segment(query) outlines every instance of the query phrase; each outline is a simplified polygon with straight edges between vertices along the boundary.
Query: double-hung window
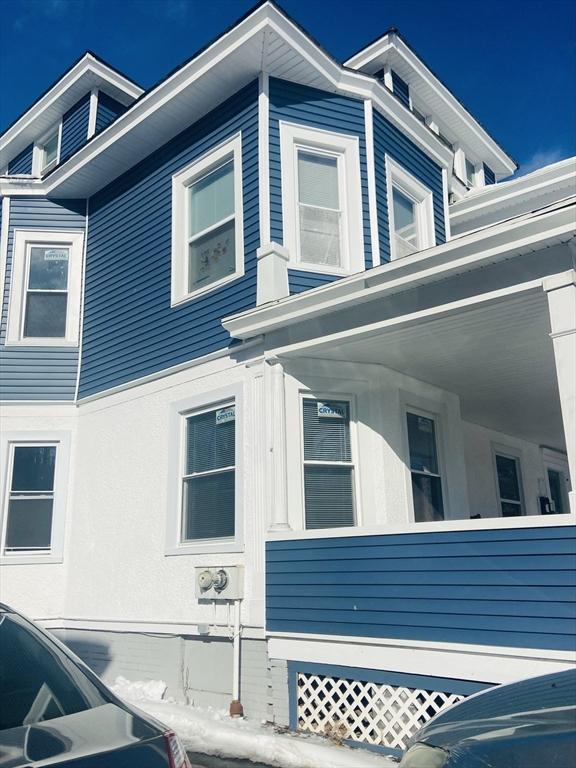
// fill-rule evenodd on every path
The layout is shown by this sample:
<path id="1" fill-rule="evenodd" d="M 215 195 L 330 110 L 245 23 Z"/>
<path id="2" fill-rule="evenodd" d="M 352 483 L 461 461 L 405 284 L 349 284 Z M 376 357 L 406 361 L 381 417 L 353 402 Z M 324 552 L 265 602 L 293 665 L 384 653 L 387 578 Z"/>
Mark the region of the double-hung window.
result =
<path id="1" fill-rule="evenodd" d="M 388 201 L 391 241 L 391 258 L 400 258 L 435 245 L 434 217 L 432 192 L 403 168 L 387 157 L 386 166 Z"/>
<path id="2" fill-rule="evenodd" d="M 181 543 L 203 540 L 230 539 L 235 538 L 235 486 L 236 464 L 235 452 L 236 430 L 236 414 L 234 401 L 213 409 L 186 415 L 184 440 L 185 444 L 181 491 L 182 507 Z"/>
<path id="3" fill-rule="evenodd" d="M 302 403 L 303 429 L 304 490 L 305 522 L 308 529 L 350 526 L 355 525 L 355 483 L 350 430 L 350 401 L 340 400 L 320 400 L 304 397 Z"/>
<path id="4" fill-rule="evenodd" d="M 476 182 L 476 169 L 474 164 L 467 158 L 465 158 L 465 168 L 466 182 L 467 186 L 471 187 L 475 186 Z"/>
<path id="5" fill-rule="evenodd" d="M 500 511 L 502 517 L 512 517 L 524 515 L 522 496 L 520 467 L 518 457 L 508 454 L 495 451 L 494 455 Z"/>
<path id="6" fill-rule="evenodd" d="M 215 288 L 243 274 L 241 147 L 240 136 L 236 136 L 173 177 L 172 254 L 172 303 L 176 304 Z"/>
<path id="7" fill-rule="evenodd" d="M 348 135 L 336 134 L 304 126 L 280 122 L 283 241 L 290 255 L 291 266 L 298 269 L 336 274 L 356 272 L 364 269 L 364 246 L 362 224 L 362 202 L 358 137 Z"/>
<path id="8" fill-rule="evenodd" d="M 414 518 L 416 522 L 430 522 L 444 519 L 444 507 L 442 489 L 442 479 L 439 460 L 435 418 L 409 411 L 406 415 L 413 504 L 414 512 Z"/>
<path id="9" fill-rule="evenodd" d="M 0 555 L 5 562 L 18 562 L 25 558 L 37 561 L 47 558 L 61 557 L 63 548 L 65 506 L 69 455 L 69 434 L 61 432 L 51 433 L 7 433 L 2 436 L 2 466 L 0 470 L 5 481 L 5 490 L 1 502 Z"/>
<path id="10" fill-rule="evenodd" d="M 15 230 L 9 308 L 6 341 L 8 345 L 57 346 L 72 346 L 78 344 L 83 243 L 83 234 L 79 232 L 29 231 Z"/>

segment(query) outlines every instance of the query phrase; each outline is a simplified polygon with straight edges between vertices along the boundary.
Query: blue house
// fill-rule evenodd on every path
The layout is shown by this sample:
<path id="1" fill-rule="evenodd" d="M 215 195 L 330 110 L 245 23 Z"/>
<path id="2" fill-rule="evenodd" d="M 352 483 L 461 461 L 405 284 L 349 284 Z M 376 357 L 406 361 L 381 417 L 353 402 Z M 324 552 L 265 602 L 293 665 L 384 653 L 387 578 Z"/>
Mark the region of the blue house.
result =
<path id="1" fill-rule="evenodd" d="M 517 165 L 393 28 L 345 62 L 337 62 L 274 3 L 265 2 L 148 91 L 88 52 L 0 137 L 1 266 L 0 395 L 2 408 L 0 598 L 45 624 L 80 654 L 103 678 L 164 679 L 170 696 L 200 705 L 244 707 L 245 715 L 394 752 L 440 708 L 491 685 L 567 667 L 575 662 L 576 596 L 576 498 L 569 482 L 576 476 L 576 274 L 574 270 L 576 164 L 573 158 L 508 181 Z"/>

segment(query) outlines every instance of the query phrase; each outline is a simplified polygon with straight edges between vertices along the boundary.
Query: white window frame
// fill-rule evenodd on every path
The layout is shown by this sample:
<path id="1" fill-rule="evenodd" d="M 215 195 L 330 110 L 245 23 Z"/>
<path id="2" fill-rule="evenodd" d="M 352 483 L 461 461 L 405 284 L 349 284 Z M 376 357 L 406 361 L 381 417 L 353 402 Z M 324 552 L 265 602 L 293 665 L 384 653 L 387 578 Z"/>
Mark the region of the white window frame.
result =
<path id="1" fill-rule="evenodd" d="M 8 315 L 6 338 L 6 346 L 63 347 L 73 347 L 79 344 L 81 292 L 84 234 L 80 231 L 59 231 L 23 230 L 15 229 L 14 234 Z M 69 263 L 68 272 L 66 332 L 64 337 L 31 337 L 25 338 L 23 334 L 30 247 L 47 245 L 65 247 L 69 249 Z"/>
<path id="2" fill-rule="evenodd" d="M 501 444 L 491 443 L 493 474 L 495 483 L 495 487 L 497 508 L 497 516 L 504 519 L 502 512 L 502 503 L 520 504 L 521 514 L 514 517 L 525 517 L 528 513 L 526 505 L 523 480 L 522 459 L 522 453 L 518 450 Z M 520 502 L 501 498 L 496 459 L 497 455 L 514 460 L 517 468 L 517 477 L 519 489 Z"/>
<path id="3" fill-rule="evenodd" d="M 51 129 L 44 134 L 41 139 L 35 142 L 33 150 L 33 175 L 38 176 L 43 176 L 58 165 L 60 161 L 62 136 L 62 120 L 56 125 L 52 126 Z M 57 131 L 58 137 L 56 158 L 52 162 L 43 167 L 44 148 L 45 144 Z"/>
<path id="4" fill-rule="evenodd" d="M 357 136 L 346 135 L 286 122 L 280 121 L 281 179 L 282 195 L 283 243 L 290 255 L 290 267 L 298 270 L 336 275 L 357 273 L 365 270 L 365 250 L 363 226 L 362 192 L 360 170 L 359 141 Z M 339 198 L 341 209 L 341 267 L 303 262 L 300 253 L 298 198 L 298 150 L 338 157 L 338 172 Z"/>
<path id="5" fill-rule="evenodd" d="M 393 160 L 390 156 L 386 155 L 385 159 L 389 225 L 390 251 L 391 259 L 402 258 L 396 254 L 395 231 L 392 192 L 395 187 L 415 204 L 416 225 L 418 240 L 418 248 L 413 253 L 417 253 L 427 248 L 433 247 L 436 243 L 433 201 L 433 195 L 431 190 L 420 182 L 400 165 Z"/>
<path id="6" fill-rule="evenodd" d="M 354 522 L 352 526 L 347 526 L 343 528 L 357 528 L 362 525 L 361 512 L 361 492 L 359 474 L 357 420 L 356 400 L 354 394 L 335 392 L 319 394 L 318 391 L 300 390 L 298 399 L 299 415 L 300 480 L 301 484 L 300 498 L 301 502 L 301 527 L 302 531 L 315 530 L 341 530 L 343 527 L 316 529 L 308 529 L 306 525 L 306 511 L 304 469 L 305 465 L 330 465 L 352 467 L 353 485 L 353 516 Z M 346 401 L 349 406 L 349 419 L 351 462 L 334 462 L 306 460 L 304 450 L 304 429 L 303 406 L 304 400 L 312 400 L 317 402 L 330 401 Z"/>
<path id="7" fill-rule="evenodd" d="M 243 452 L 244 441 L 244 423 L 243 390 L 241 383 L 173 403 L 170 410 L 169 424 L 168 479 L 168 512 L 166 524 L 166 539 L 165 556 L 180 555 L 235 553 L 244 551 L 243 478 L 245 467 Z M 182 485 L 186 445 L 186 434 L 187 418 L 194 415 L 216 410 L 233 403 L 235 407 L 235 537 L 182 541 L 183 503 Z"/>
<path id="8" fill-rule="evenodd" d="M 69 432 L 58 431 L 34 432 L 21 431 L 3 433 L 0 442 L 0 484 L 4 489 L 3 497 L 0 501 L 0 565 L 12 564 L 53 563 L 63 562 L 65 531 L 71 437 Z M 55 445 L 57 449 L 54 479 L 51 546 L 49 551 L 34 552 L 32 551 L 5 552 L 5 541 L 8 517 L 8 505 L 11 488 L 14 448 L 20 446 L 36 446 L 38 445 Z"/>
<path id="9" fill-rule="evenodd" d="M 171 284 L 171 307 L 177 306 L 190 300 L 218 289 L 228 283 L 244 276 L 243 196 L 242 185 L 242 146 L 241 133 L 238 134 L 208 152 L 172 177 L 172 261 Z M 193 291 L 188 291 L 188 247 L 189 243 L 188 228 L 189 187 L 200 179 L 224 164 L 231 159 L 234 165 L 235 243 L 235 269 L 233 273 Z"/>
<path id="10" fill-rule="evenodd" d="M 410 522 L 416 526 L 428 524 L 432 525 L 450 520 L 450 504 L 447 481 L 447 470 L 446 453 L 444 443 L 444 418 L 443 414 L 427 410 L 420 407 L 411 405 L 410 401 L 403 403 L 403 429 L 405 448 L 405 464 L 407 471 L 407 489 L 410 507 Z M 439 472 L 435 473 L 427 473 L 417 470 L 411 470 L 411 457 L 407 415 L 411 414 L 431 420 L 434 425 L 434 431 L 436 446 L 436 455 Z M 416 521 L 412 482 L 412 475 L 413 471 L 418 474 L 440 478 L 443 509 L 443 521 Z"/>

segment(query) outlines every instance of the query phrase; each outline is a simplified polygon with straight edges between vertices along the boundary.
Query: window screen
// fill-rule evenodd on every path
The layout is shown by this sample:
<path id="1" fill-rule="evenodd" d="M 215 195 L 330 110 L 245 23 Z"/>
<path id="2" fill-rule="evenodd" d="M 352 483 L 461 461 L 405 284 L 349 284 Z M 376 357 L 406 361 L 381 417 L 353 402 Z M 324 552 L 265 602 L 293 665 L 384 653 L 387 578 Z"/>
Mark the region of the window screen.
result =
<path id="1" fill-rule="evenodd" d="M 189 186 L 189 241 L 188 288 L 190 292 L 228 276 L 235 272 L 235 227 L 234 160 L 230 160 Z"/>
<path id="2" fill-rule="evenodd" d="M 304 450 L 304 483 L 306 527 L 310 529 L 347 526 L 354 526 L 354 469 L 352 461 L 350 434 L 350 404 L 346 401 L 321 401 L 305 398 L 303 404 Z"/>
<path id="3" fill-rule="evenodd" d="M 341 214 L 339 196 L 338 165 L 338 157 L 300 150 L 298 154 L 298 190 L 300 241 L 300 259 L 305 262 L 338 267 L 342 266 L 341 253 Z"/>
<path id="4" fill-rule="evenodd" d="M 235 533 L 235 407 L 233 404 L 188 417 L 186 421 L 185 462 L 183 485 L 183 525 L 182 537 L 184 541 L 234 537 Z"/>

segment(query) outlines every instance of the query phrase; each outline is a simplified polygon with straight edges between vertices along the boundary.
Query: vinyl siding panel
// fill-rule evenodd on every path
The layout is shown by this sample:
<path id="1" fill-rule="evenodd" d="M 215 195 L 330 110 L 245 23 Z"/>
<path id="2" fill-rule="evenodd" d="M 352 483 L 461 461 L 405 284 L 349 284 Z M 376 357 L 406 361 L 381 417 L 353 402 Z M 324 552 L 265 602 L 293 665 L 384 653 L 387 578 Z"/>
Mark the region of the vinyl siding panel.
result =
<path id="1" fill-rule="evenodd" d="M 392 70 L 391 72 L 393 88 L 393 93 L 406 107 L 410 108 L 409 86 L 397 73 Z"/>
<path id="2" fill-rule="evenodd" d="M 576 648 L 576 529 L 565 527 L 404 534 L 267 542 L 267 630 L 272 631 L 375 637 L 393 639 L 465 643 L 568 651 Z"/>
<path id="3" fill-rule="evenodd" d="M 98 133 L 109 125 L 126 110 L 125 106 L 105 93 L 101 91 L 98 94 L 98 99 L 96 117 L 96 128 L 95 132 Z"/>
<path id="4" fill-rule="evenodd" d="M 78 349 L 67 347 L 27 347 L 5 346 L 6 329 L 13 260 L 14 229 L 60 230 L 65 229 L 85 229 L 85 201 L 57 201 L 34 198 L 12 198 L 9 223 L 7 258 L 0 329 L 0 400 L 70 400 L 74 399 L 78 360 Z"/>
<path id="5" fill-rule="evenodd" d="M 90 203 L 80 395 L 86 396 L 199 357 L 230 345 L 230 337 L 220 324 L 223 317 L 256 305 L 256 250 L 259 244 L 257 82 L 246 87 L 207 116 L 190 127 L 93 198 Z M 171 308 L 171 244 L 172 176 L 239 132 L 242 136 L 242 157 L 245 269 L 245 276 L 175 308 Z"/>
<path id="6" fill-rule="evenodd" d="M 8 175 L 27 174 L 32 174 L 33 152 L 33 144 L 30 144 L 8 163 Z"/>
<path id="7" fill-rule="evenodd" d="M 490 167 L 485 164 L 483 164 L 485 183 L 487 185 L 495 184 L 496 181 L 494 172 Z"/>
<path id="8" fill-rule="evenodd" d="M 62 129 L 60 155 L 59 162 L 62 163 L 81 147 L 87 141 L 87 137 L 90 105 L 90 93 L 87 93 L 84 97 L 75 104 L 69 111 L 64 114 L 62 121 Z"/>
<path id="9" fill-rule="evenodd" d="M 366 268 L 370 268 L 372 264 L 366 157 L 366 149 L 363 101 L 350 98 L 271 77 L 269 91 L 269 112 L 270 204 L 271 240 L 283 244 L 283 230 L 279 120 L 343 134 L 358 136 L 359 142 L 365 259 Z M 290 291 L 297 292 L 315 287 L 337 277 L 305 272 L 298 280 L 295 273 L 299 270 L 291 270 Z"/>
<path id="10" fill-rule="evenodd" d="M 295 294 L 335 281 L 339 276 L 322 273 L 318 273 L 301 270 L 288 269 L 289 287 L 290 294 Z"/>
<path id="11" fill-rule="evenodd" d="M 436 245 L 445 242 L 445 230 L 442 169 L 406 137 L 382 115 L 374 110 L 374 141 L 376 197 L 381 261 L 390 261 L 390 244 L 386 181 L 385 157 L 387 154 L 420 182 L 432 191 Z"/>

